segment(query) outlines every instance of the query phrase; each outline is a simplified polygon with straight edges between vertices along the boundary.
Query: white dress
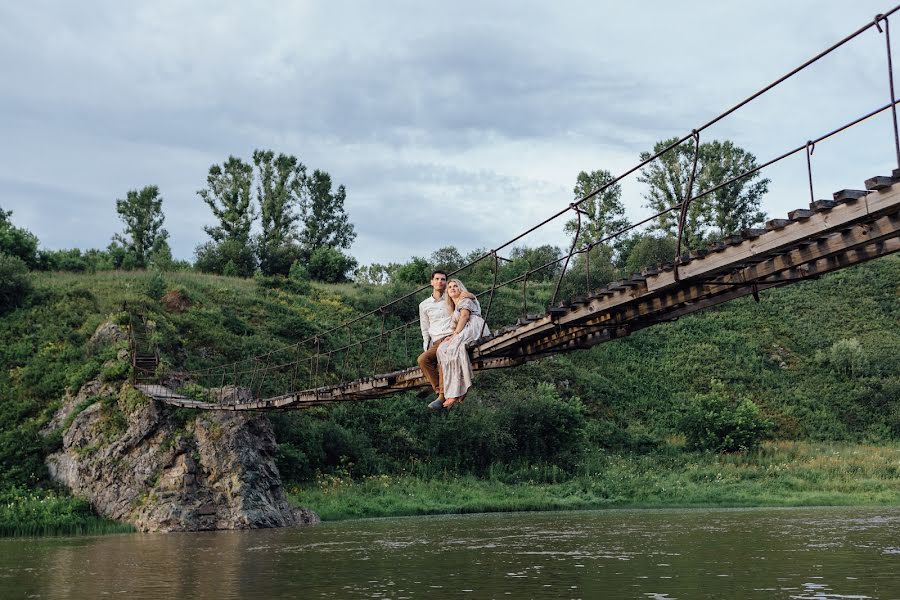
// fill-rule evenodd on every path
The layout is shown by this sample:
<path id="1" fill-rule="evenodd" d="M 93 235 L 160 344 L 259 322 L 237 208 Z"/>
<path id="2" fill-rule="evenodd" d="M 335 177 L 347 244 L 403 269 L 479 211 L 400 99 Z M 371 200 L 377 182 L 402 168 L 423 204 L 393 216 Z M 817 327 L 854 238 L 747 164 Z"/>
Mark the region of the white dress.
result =
<path id="1" fill-rule="evenodd" d="M 463 396 L 472 385 L 473 371 L 467 351 L 467 346 L 490 333 L 481 314 L 480 306 L 477 299 L 466 299 L 461 300 L 457 305 L 451 319 L 452 327 L 454 331 L 459 321 L 461 309 L 466 309 L 470 311 L 470 316 L 463 329 L 449 341 L 441 344 L 437 351 L 437 356 L 442 372 L 444 396 L 448 398 L 457 398 Z"/>

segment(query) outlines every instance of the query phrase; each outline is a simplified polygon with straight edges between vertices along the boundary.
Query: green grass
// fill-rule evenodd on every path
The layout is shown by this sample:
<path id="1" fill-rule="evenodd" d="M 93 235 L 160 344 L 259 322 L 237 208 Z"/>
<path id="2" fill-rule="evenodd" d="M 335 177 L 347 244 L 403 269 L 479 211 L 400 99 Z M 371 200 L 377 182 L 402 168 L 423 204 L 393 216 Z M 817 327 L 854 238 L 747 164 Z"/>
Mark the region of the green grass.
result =
<path id="1" fill-rule="evenodd" d="M 62 536 L 73 535 L 92 535 L 114 533 L 134 532 L 134 528 L 130 525 L 116 522 L 96 516 L 91 510 L 87 502 L 67 495 L 49 491 L 40 492 L 17 489 L 10 489 L 0 495 L 0 537 Z"/>
<path id="2" fill-rule="evenodd" d="M 355 480 L 338 476 L 322 476 L 314 483 L 294 487 L 288 492 L 293 503 L 315 510 L 324 520 L 456 513 L 592 509 L 616 507 L 712 507 L 846 505 L 890 505 L 900 503 L 900 445 L 816 444 L 800 442 L 770 442 L 754 453 L 721 455 L 684 452 L 676 448 L 645 454 L 618 453 L 593 455 L 581 468 L 581 473 L 571 478 L 548 482 L 545 470 L 535 468 L 533 481 L 506 482 L 502 468 L 497 475 L 484 478 L 447 474 L 443 476 L 381 475 Z"/>

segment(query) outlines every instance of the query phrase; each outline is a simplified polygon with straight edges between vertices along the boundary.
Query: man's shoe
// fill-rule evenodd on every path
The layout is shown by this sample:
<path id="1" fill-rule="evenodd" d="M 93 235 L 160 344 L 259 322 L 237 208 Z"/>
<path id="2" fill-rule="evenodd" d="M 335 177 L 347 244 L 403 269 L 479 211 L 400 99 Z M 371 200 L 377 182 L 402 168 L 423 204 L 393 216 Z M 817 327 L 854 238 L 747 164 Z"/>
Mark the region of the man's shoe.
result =
<path id="1" fill-rule="evenodd" d="M 428 408 L 432 410 L 439 410 L 443 408 L 443 404 L 445 399 L 443 394 L 439 394 L 435 400 L 428 404 Z"/>

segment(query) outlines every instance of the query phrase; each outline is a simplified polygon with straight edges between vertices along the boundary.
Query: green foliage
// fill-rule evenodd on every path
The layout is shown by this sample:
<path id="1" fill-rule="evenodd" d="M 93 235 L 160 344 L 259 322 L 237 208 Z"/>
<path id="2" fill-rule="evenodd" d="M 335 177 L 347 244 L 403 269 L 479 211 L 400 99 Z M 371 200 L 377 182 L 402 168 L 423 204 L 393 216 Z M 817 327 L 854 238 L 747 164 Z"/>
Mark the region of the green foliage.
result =
<path id="1" fill-rule="evenodd" d="M 509 432 L 513 445 L 505 451 L 509 454 L 499 456 L 501 462 L 510 463 L 522 461 L 530 464 L 548 462 L 571 470 L 584 450 L 586 424 L 583 405 L 577 397 L 563 402 L 551 383 L 541 382 L 533 393 L 527 393 L 521 398 L 508 400 L 498 408 L 500 428 Z"/>
<path id="2" fill-rule="evenodd" d="M 164 217 L 161 206 L 162 202 L 157 186 L 145 186 L 142 190 L 129 190 L 125 199 L 116 199 L 116 210 L 126 229 L 120 234 L 116 234 L 113 241 L 121 245 L 124 249 L 127 257 L 131 259 L 126 265 L 130 268 L 144 268 L 148 265 L 150 256 L 154 255 L 162 262 L 167 254 L 170 262 L 171 256 L 167 242 L 168 232 L 162 228 Z M 124 259 L 119 266 L 126 267 Z"/>
<path id="3" fill-rule="evenodd" d="M 432 267 L 430 263 L 425 259 L 420 257 L 414 257 L 406 263 L 398 267 L 392 277 L 398 281 L 412 284 L 418 286 L 423 286 L 428 284 Z"/>
<path id="4" fill-rule="evenodd" d="M 636 237 L 626 255 L 624 262 L 626 274 L 639 272 L 646 267 L 650 267 L 674 261 L 676 253 L 676 239 L 669 236 L 642 235 Z"/>
<path id="5" fill-rule="evenodd" d="M 300 248 L 294 243 L 297 234 L 295 224 L 299 218 L 299 214 L 295 212 L 295 208 L 302 208 L 307 201 L 306 188 L 307 179 L 305 166 L 295 157 L 282 154 L 275 155 L 272 151 L 254 150 L 253 158 L 257 176 L 257 201 L 260 208 L 261 230 L 257 244 L 257 253 L 262 274 L 269 275 L 279 274 L 287 275 L 291 266 L 301 255 Z"/>
<path id="6" fill-rule="evenodd" d="M 759 171 L 736 181 L 694 201 L 689 205 L 684 232 L 684 248 L 693 249 L 702 247 L 706 241 L 730 235 L 764 220 L 766 216 L 759 209 L 762 197 L 768 190 L 769 179 L 760 179 Z M 643 168 L 638 180 L 648 185 L 646 194 L 647 206 L 657 213 L 681 204 L 687 197 L 695 153 L 693 141 L 689 139 Z M 757 167 L 755 155 L 729 142 L 714 141 L 700 144 L 691 199 Z M 673 237 L 677 235 L 678 210 L 673 210 L 658 217 L 657 228 Z M 643 152 L 639 158 L 644 161 L 677 141 L 677 137 L 658 142 L 651 152 Z"/>
<path id="7" fill-rule="evenodd" d="M 611 184 L 615 179 L 611 172 L 601 169 L 589 172 L 582 171 L 578 174 L 573 192 L 575 202 L 599 190 L 603 190 L 582 203 L 579 208 L 587 214 L 582 216 L 580 231 L 577 217 L 565 223 L 565 231 L 572 236 L 579 232 L 577 248 L 596 243 L 605 238 L 629 226 L 621 199 L 621 184 Z M 605 242 L 606 245 L 618 247 L 622 241 L 622 237 Z"/>
<path id="8" fill-rule="evenodd" d="M 299 261 L 295 261 L 291 266 L 288 277 L 289 289 L 295 293 L 300 294 L 308 294 L 311 288 L 309 273 L 304 265 Z"/>
<path id="9" fill-rule="evenodd" d="M 446 271 L 448 274 L 458 270 L 467 262 L 454 245 L 440 248 L 432 253 L 429 262 L 432 270 L 438 269 Z"/>
<path id="10" fill-rule="evenodd" d="M 371 517 L 488 512 L 604 509 L 612 507 L 807 506 L 840 505 L 896 506 L 900 499 L 898 488 L 900 449 L 895 443 L 882 446 L 796 443 L 767 443 L 755 452 L 723 454 L 686 452 L 673 448 L 641 453 L 590 453 L 572 476 L 561 476 L 553 466 L 538 466 L 514 471 L 497 467 L 484 477 L 451 473 L 416 473 L 382 474 L 354 479 L 337 475 L 324 475 L 309 483 L 288 488 L 291 502 L 314 510 L 325 520 Z"/>
<path id="11" fill-rule="evenodd" d="M 844 377 L 857 378 L 866 375 L 870 369 L 868 357 L 858 339 L 854 338 L 836 340 L 826 352 L 817 352 L 816 361 L 825 366 L 829 366 Z"/>
<path id="12" fill-rule="evenodd" d="M 251 277 L 256 269 L 256 258 L 252 248 L 248 242 L 234 239 L 227 239 L 221 242 L 209 241 L 198 246 L 195 250 L 195 267 L 198 271 L 206 273 L 215 273 L 233 277 Z"/>
<path id="13" fill-rule="evenodd" d="M 544 282 L 556 280 L 563 266 L 558 260 L 563 254 L 557 246 L 545 245 L 535 248 L 523 247 L 514 247 L 510 253 L 511 262 L 505 268 L 505 280 L 514 278 L 531 270 L 541 268 L 528 277 L 530 282 Z"/>
<path id="14" fill-rule="evenodd" d="M 222 165 L 212 165 L 208 172 L 206 188 L 197 192 L 200 197 L 209 207 L 218 221 L 218 225 L 204 227 L 204 231 L 219 245 L 229 240 L 240 246 L 249 247 L 251 225 L 258 215 L 251 203 L 251 189 L 253 178 L 253 167 L 235 156 L 230 156 Z"/>
<path id="15" fill-rule="evenodd" d="M 331 246 L 324 245 L 313 251 L 309 259 L 308 272 L 311 278 L 328 283 L 337 283 L 348 281 L 348 275 L 357 265 L 356 260 Z"/>
<path id="16" fill-rule="evenodd" d="M 49 535 L 75 535 L 131 532 L 135 530 L 129 525 L 110 521 L 96 516 L 91 510 L 88 502 L 52 490 L 34 491 L 19 487 L 11 487 L 0 491 L 0 537 L 7 537 Z"/>
<path id="17" fill-rule="evenodd" d="M 346 188 L 341 184 L 336 190 L 332 191 L 332 180 L 329 173 L 316 169 L 306 181 L 308 200 L 301 208 L 301 218 L 303 225 L 299 239 L 305 256 L 310 257 L 319 249 L 328 248 L 339 251 L 349 248 L 356 236 L 354 229 L 345 210 Z M 355 260 L 353 266 L 346 269 L 344 273 L 355 267 Z"/>
<path id="18" fill-rule="evenodd" d="M 38 264 L 38 239 L 34 234 L 22 228 L 15 227 L 9 219 L 12 215 L 12 211 L 4 211 L 0 206 L 0 255 L 5 255 L 17 258 L 24 262 L 30 268 L 36 268 Z"/>
<path id="19" fill-rule="evenodd" d="M 146 290 L 145 292 L 148 297 L 156 301 L 160 300 L 167 290 L 165 279 L 160 273 L 155 272 L 147 282 Z"/>
<path id="20" fill-rule="evenodd" d="M 679 427 L 681 433 L 685 436 L 688 447 L 692 449 L 719 452 L 747 451 L 756 448 L 764 438 L 771 425 L 761 414 L 758 406 L 747 396 L 735 396 L 721 381 L 713 380 L 709 392 L 693 396 L 687 403 Z"/>
<path id="21" fill-rule="evenodd" d="M 105 365 L 104 365 L 100 373 L 101 380 L 105 382 L 124 381 L 130 374 L 131 366 L 127 361 L 121 360 L 114 360 Z"/>
<path id="22" fill-rule="evenodd" d="M 117 244 L 111 244 L 115 251 L 106 251 L 95 249 L 83 251 L 79 249 L 61 250 L 41 250 L 38 254 L 38 269 L 48 271 L 67 271 L 81 273 L 93 273 L 97 271 L 112 270 L 121 265 L 125 258 L 125 249 Z"/>
<path id="23" fill-rule="evenodd" d="M 26 263 L 20 258 L 0 253 L 0 315 L 13 309 L 20 305 L 29 294 L 32 287 Z"/>
<path id="24" fill-rule="evenodd" d="M 478 373 L 474 392 L 445 418 L 427 411 L 424 400 L 407 393 L 372 402 L 351 403 L 271 415 L 279 444 L 278 466 L 288 481 L 342 480 L 411 473 L 427 478 L 475 476 L 505 482 L 575 482 L 591 464 L 632 479 L 616 489 L 604 478 L 604 493 L 643 494 L 641 484 L 656 485 L 636 475 L 677 450 L 684 399 L 709 393 L 708 381 L 721 379 L 733 402 L 750 396 L 771 421 L 776 439 L 886 441 L 900 432 L 900 339 L 896 285 L 900 270 L 898 257 L 887 257 L 807 283 L 764 292 L 761 304 L 740 300 L 678 321 L 635 332 L 628 338 L 510 369 Z M 32 489 L 48 484 L 44 457 L 61 443 L 59 437 L 40 435 L 67 388 L 72 392 L 113 365 L 117 347 L 88 350 L 88 340 L 98 325 L 120 311 L 123 301 L 144 303 L 155 326 L 163 363 L 174 369 L 201 369 L 264 353 L 316 334 L 419 286 L 421 281 L 377 285 L 308 283 L 307 293 L 291 293 L 290 278 L 276 277 L 251 280 L 182 272 L 165 273 L 164 281 L 176 294 L 159 303 L 144 295 L 157 273 L 101 271 L 91 274 L 32 272 L 33 290 L 24 305 L 0 318 L 0 486 L 17 485 Z M 521 286 L 497 292 L 490 315 L 491 327 L 512 323 L 523 313 Z M 869 366 L 856 372 L 835 368 L 828 355 L 837 341 L 856 338 Z M 396 338 L 376 357 L 386 369 L 413 364 Z M 528 311 L 546 306 L 555 282 L 529 281 Z M 621 470 L 615 461 L 591 463 L 597 451 L 617 455 L 634 453 L 634 471 Z M 387 327 L 416 316 L 416 296 L 391 311 Z M 123 424 L 116 413 L 130 410 L 120 397 L 108 410 L 107 432 L 118 432 Z M 493 273 L 474 269 L 463 280 L 476 292 L 485 289 Z M 285 381 L 276 373 L 262 381 L 262 394 L 284 391 Z M 376 334 L 381 320 L 360 324 L 356 333 Z M 371 369 L 374 354 L 363 354 L 363 370 Z M 428 261 L 410 262 L 416 268 L 429 268 Z"/>

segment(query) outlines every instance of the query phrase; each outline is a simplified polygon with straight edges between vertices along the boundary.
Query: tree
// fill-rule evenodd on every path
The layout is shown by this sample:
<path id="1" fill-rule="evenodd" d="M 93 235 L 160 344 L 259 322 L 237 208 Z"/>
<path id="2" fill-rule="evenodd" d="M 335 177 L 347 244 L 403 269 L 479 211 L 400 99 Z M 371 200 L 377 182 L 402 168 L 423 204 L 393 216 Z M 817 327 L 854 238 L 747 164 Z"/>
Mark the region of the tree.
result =
<path id="1" fill-rule="evenodd" d="M 581 204 L 579 208 L 589 214 L 583 215 L 577 247 L 597 242 L 630 225 L 624 214 L 624 207 L 621 201 L 621 186 L 617 183 L 608 187 Z M 582 171 L 578 174 L 573 192 L 576 202 L 589 194 L 610 184 L 615 178 L 609 171 L 601 169 L 589 173 Z M 565 231 L 573 237 L 578 229 L 577 218 L 573 218 L 565 224 Z M 620 240 L 613 240 L 610 246 L 617 246 Z"/>
<path id="2" fill-rule="evenodd" d="M 516 246 L 510 251 L 509 258 L 511 262 L 506 265 L 505 276 L 510 278 L 522 275 L 528 271 L 549 264 L 549 266 L 539 270 L 529 276 L 529 281 L 535 282 L 550 281 L 556 278 L 561 270 L 562 264 L 559 260 L 562 255 L 560 248 L 550 245 L 544 245 L 533 248 Z"/>
<path id="3" fill-rule="evenodd" d="M 331 246 L 324 245 L 315 250 L 309 260 L 308 273 L 314 279 L 328 283 L 339 283 L 348 281 L 348 273 L 354 270 L 357 265 L 357 261 Z"/>
<path id="4" fill-rule="evenodd" d="M 0 206 L 0 253 L 20 259 L 30 268 L 36 268 L 38 264 L 38 238 L 30 232 L 21 228 L 15 227 L 9 219 L 12 215 L 12 211 L 4 211 Z"/>
<path id="5" fill-rule="evenodd" d="M 261 272 L 266 275 L 280 274 L 287 275 L 293 263 L 299 256 L 299 249 L 296 245 L 296 224 L 301 216 L 294 209 L 302 210 L 307 203 L 306 182 L 306 167 L 296 157 L 283 154 L 275 155 L 271 150 L 264 151 L 256 150 L 253 154 L 253 161 L 257 171 L 257 200 L 260 208 L 261 224 L 262 230 L 257 243 L 257 253 Z"/>
<path id="6" fill-rule="evenodd" d="M 692 249 L 700 247 L 710 239 L 730 235 L 764 220 L 765 216 L 759 209 L 761 199 L 768 189 L 769 179 L 760 179 L 759 171 L 692 202 L 688 209 L 683 235 L 684 247 Z M 645 195 L 647 206 L 657 213 L 682 203 L 687 197 L 695 149 L 691 143 L 682 143 L 642 169 L 638 180 L 650 186 Z M 699 145 L 696 176 L 693 187 L 692 198 L 758 166 L 754 155 L 728 141 L 724 142 L 712 141 Z M 676 237 L 679 212 L 677 209 L 660 216 L 655 228 Z M 653 148 L 654 155 L 675 142 L 677 138 L 659 141 Z M 645 151 L 640 157 L 643 162 L 652 155 Z"/>
<path id="7" fill-rule="evenodd" d="M 128 255 L 132 257 L 135 268 L 145 268 L 150 254 L 162 251 L 163 245 L 168 246 L 167 242 L 168 232 L 162 228 L 164 217 L 161 209 L 162 201 L 157 186 L 145 186 L 142 190 L 129 190 L 125 199 L 116 199 L 116 209 L 126 228 L 121 234 L 115 234 L 113 241 L 122 245 Z"/>
<path id="8" fill-rule="evenodd" d="M 308 201 L 301 209 L 301 218 L 305 226 L 300 235 L 300 245 L 305 259 L 309 260 L 316 250 L 323 247 L 328 247 L 338 250 L 349 248 L 356 236 L 354 229 L 344 208 L 344 202 L 346 198 L 346 188 L 341 184 L 336 191 L 332 191 L 332 182 L 330 174 L 316 169 L 306 182 Z"/>
<path id="9" fill-rule="evenodd" d="M 463 257 L 455 246 L 447 246 L 438 249 L 432 253 L 429 261 L 433 269 L 440 269 L 444 270 L 448 273 L 458 270 L 465 264 Z"/>
<path id="10" fill-rule="evenodd" d="M 255 269 L 255 257 L 250 242 L 250 231 L 257 214 L 251 203 L 251 191 L 254 167 L 233 156 L 229 156 L 224 164 L 211 166 L 207 178 L 207 188 L 197 192 L 203 201 L 208 205 L 219 222 L 218 226 L 205 226 L 204 230 L 213 240 L 201 245 L 196 250 L 196 265 L 199 270 L 220 273 L 224 273 L 227 265 L 234 274 L 246 277 L 252 275 Z"/>
<path id="11" fill-rule="evenodd" d="M 627 253 L 623 255 L 622 266 L 626 275 L 640 271 L 645 268 L 673 261 L 676 253 L 676 239 L 668 235 L 661 235 L 644 234 L 634 236 L 629 239 L 629 247 Z"/>

